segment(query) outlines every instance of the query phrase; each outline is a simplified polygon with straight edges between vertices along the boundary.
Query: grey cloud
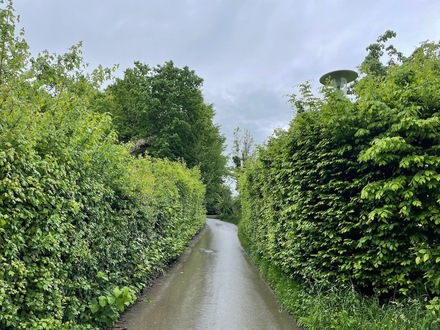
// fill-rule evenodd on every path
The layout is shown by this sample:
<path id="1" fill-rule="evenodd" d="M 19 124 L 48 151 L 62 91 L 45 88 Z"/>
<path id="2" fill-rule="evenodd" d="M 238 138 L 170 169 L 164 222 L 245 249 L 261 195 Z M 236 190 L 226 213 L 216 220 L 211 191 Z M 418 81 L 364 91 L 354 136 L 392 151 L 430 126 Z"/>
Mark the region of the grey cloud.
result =
<path id="1" fill-rule="evenodd" d="M 439 2 L 430 0 L 388 0 L 353 1 L 349 0 L 166 0 L 159 1 L 119 0 L 79 0 L 71 1 L 49 0 L 16 0 L 14 4 L 26 31 L 26 37 L 34 53 L 46 49 L 52 52 L 63 53 L 73 44 L 83 40 L 85 60 L 93 67 L 99 64 L 106 66 L 120 64 L 119 75 L 137 59 L 152 66 L 172 60 L 179 66 L 187 65 L 205 80 L 204 91 L 207 101 L 215 104 L 216 118 L 231 145 L 232 128 L 238 126 L 251 130 L 257 142 L 263 142 L 275 126 L 286 126 L 293 114 L 285 96 L 295 92 L 295 86 L 308 80 L 312 80 L 313 87 L 317 89 L 319 77 L 326 72 L 341 68 L 355 69 L 362 61 L 366 53 L 365 48 L 387 29 L 397 31 L 398 37 L 394 43 L 397 47 L 407 53 L 411 51 L 422 41 L 429 39 L 435 41 L 440 40 Z"/>
<path id="2" fill-rule="evenodd" d="M 232 145 L 233 131 L 236 127 L 240 127 L 241 131 L 247 130 L 253 135 L 255 143 L 262 144 L 272 133 L 274 128 L 280 128 L 290 121 L 293 116 L 293 111 L 288 102 L 288 97 L 280 91 L 273 90 L 267 85 L 245 84 L 207 96 L 213 98 L 216 111 L 216 120 L 222 124 L 222 130 L 228 138 L 228 144 Z"/>

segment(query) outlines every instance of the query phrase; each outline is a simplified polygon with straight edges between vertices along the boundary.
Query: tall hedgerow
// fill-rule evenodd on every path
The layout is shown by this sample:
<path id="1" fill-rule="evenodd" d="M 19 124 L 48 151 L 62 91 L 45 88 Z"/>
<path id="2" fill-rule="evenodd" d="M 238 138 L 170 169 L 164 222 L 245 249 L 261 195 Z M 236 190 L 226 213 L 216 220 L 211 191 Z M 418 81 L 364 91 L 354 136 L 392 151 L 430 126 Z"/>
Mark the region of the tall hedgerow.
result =
<path id="1" fill-rule="evenodd" d="M 423 291 L 438 295 L 440 288 L 439 266 L 440 176 L 440 47 L 438 43 L 425 42 L 406 58 L 386 43 L 395 34 L 388 32 L 368 48 L 369 53 L 360 67 L 361 79 L 355 84 L 352 98 L 347 98 L 337 91 L 324 87 L 320 98 L 314 97 L 308 84 L 302 85 L 302 97 L 293 96 L 292 101 L 298 112 L 288 130 L 279 132 L 262 147 L 254 164 L 248 165 L 241 175 L 239 182 L 243 211 L 243 218 L 240 230 L 251 250 L 291 274 L 313 281 L 337 283 L 351 283 L 367 294 L 375 292 L 385 295 Z M 386 51 L 389 59 L 388 63 L 381 63 Z"/>
<path id="2" fill-rule="evenodd" d="M 0 329 L 92 329 L 111 324 L 158 270 L 182 252 L 187 242 L 203 226 L 205 210 L 203 204 L 205 190 L 197 167 L 189 171 L 184 164 L 146 158 L 136 159 L 129 155 L 128 147 L 116 144 L 116 136 L 109 115 L 95 113 L 89 109 L 90 99 L 99 92 L 100 85 L 110 72 L 102 68 L 86 73 L 79 45 L 72 47 L 65 55 L 56 55 L 45 52 L 34 58 L 30 55 L 22 33 L 17 36 L 15 30 L 16 20 L 11 2 L 0 1 L 3 7 L 0 11 L 0 90 Z"/>

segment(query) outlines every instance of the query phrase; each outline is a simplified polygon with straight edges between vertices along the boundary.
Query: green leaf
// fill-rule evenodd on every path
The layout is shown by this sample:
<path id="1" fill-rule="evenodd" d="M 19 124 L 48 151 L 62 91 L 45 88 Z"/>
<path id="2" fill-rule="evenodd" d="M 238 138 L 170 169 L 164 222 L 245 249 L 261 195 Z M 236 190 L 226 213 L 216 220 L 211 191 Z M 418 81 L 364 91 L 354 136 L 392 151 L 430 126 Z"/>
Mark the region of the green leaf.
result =
<path id="1" fill-rule="evenodd" d="M 125 305 L 123 301 L 117 301 L 116 303 L 117 309 L 121 312 L 123 312 L 125 309 Z"/>
<path id="2" fill-rule="evenodd" d="M 124 297 L 128 297 L 129 293 L 129 288 L 125 286 L 122 288 L 122 293 Z"/>
<path id="3" fill-rule="evenodd" d="M 90 304 L 90 309 L 92 312 L 93 313 L 97 313 L 100 308 L 100 306 L 97 302 L 95 303 Z"/>
<path id="4" fill-rule="evenodd" d="M 115 287 L 113 290 L 113 295 L 117 298 L 121 295 L 122 291 L 118 288 L 120 287 Z"/>
<path id="5" fill-rule="evenodd" d="M 99 304 L 101 307 L 105 307 L 107 304 L 107 297 L 103 296 L 101 296 L 98 298 Z"/>

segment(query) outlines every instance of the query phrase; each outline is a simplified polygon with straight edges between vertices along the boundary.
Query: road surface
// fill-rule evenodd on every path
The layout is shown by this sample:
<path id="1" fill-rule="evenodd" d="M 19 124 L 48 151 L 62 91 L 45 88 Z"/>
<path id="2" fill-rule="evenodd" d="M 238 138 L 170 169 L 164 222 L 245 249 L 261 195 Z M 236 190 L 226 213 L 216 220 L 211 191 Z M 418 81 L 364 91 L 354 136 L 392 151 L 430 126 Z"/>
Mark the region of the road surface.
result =
<path id="1" fill-rule="evenodd" d="M 237 229 L 235 225 L 212 219 L 207 219 L 207 227 L 198 240 L 180 260 L 145 293 L 145 298 L 134 306 L 123 316 L 121 324 L 128 330 L 144 330 L 148 329 L 169 330 L 193 330 L 200 329 L 207 330 L 286 329 L 299 330 L 291 316 L 282 310 L 273 293 L 268 286 L 261 278 L 258 271 L 242 248 L 237 237 Z"/>

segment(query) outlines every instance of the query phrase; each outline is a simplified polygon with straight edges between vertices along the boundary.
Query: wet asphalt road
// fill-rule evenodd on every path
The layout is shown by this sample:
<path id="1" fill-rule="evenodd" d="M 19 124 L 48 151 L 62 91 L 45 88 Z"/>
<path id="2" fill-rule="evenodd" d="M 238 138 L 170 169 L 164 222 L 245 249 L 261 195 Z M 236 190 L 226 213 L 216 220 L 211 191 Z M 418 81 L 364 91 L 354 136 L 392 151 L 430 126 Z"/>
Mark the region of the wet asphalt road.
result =
<path id="1" fill-rule="evenodd" d="M 299 329 L 291 317 L 286 312 L 282 311 L 274 295 L 268 286 L 261 278 L 256 268 L 251 262 L 239 243 L 237 236 L 237 229 L 235 225 L 208 218 L 206 229 L 187 254 L 178 262 L 146 292 L 146 298 L 131 308 L 123 317 L 123 325 L 129 330 L 144 330 L 148 329 L 173 330 L 201 329 L 208 330 L 283 329 Z"/>

